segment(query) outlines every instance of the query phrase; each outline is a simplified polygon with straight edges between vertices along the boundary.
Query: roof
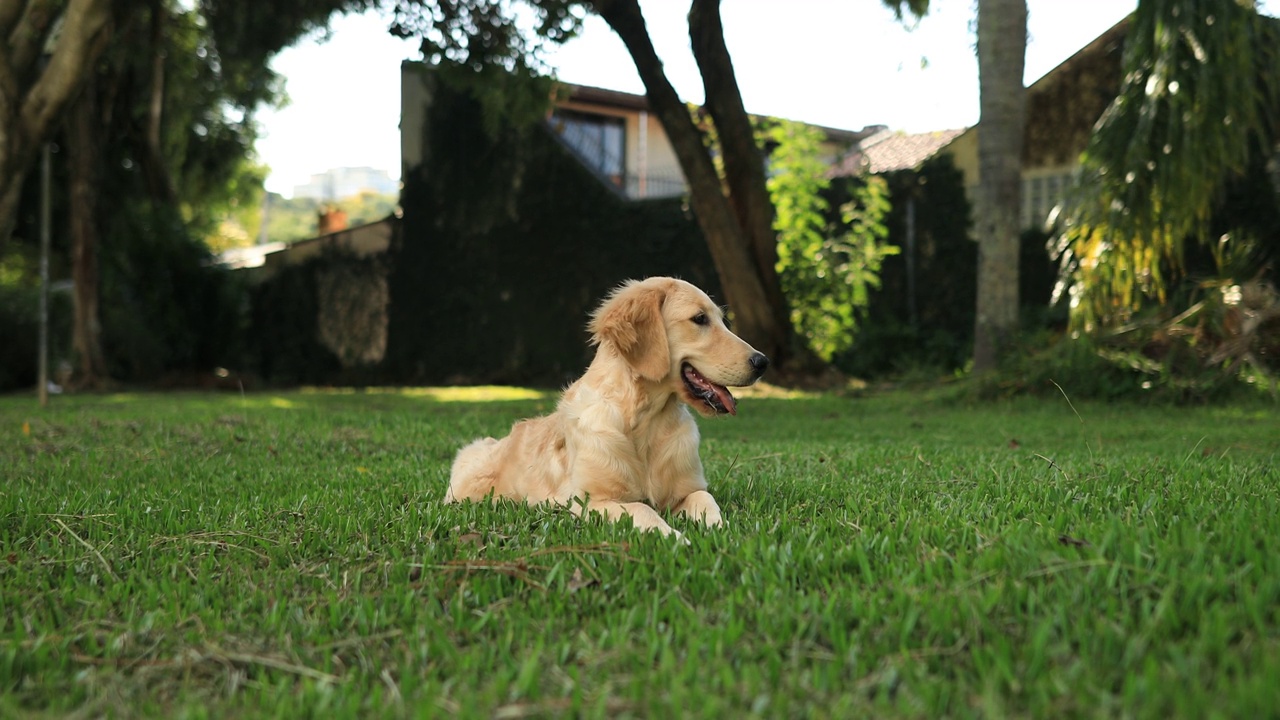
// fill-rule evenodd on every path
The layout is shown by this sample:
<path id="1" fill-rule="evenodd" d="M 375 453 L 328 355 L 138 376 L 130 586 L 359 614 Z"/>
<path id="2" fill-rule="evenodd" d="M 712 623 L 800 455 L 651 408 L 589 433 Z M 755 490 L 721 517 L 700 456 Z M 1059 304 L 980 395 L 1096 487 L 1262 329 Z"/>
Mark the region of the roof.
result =
<path id="1" fill-rule="evenodd" d="M 560 82 L 560 86 L 566 93 L 563 99 L 569 102 L 631 110 L 650 110 L 650 104 L 646 94 L 637 94 L 597 87 Z M 822 131 L 830 141 L 840 143 L 854 143 L 862 140 L 866 137 L 883 130 L 885 126 L 879 125 L 870 125 L 859 131 L 805 123 Z M 766 117 L 752 114 L 753 118 Z"/>
<path id="2" fill-rule="evenodd" d="M 1122 44 L 1127 34 L 1131 20 L 1132 13 L 1117 22 L 1098 36 L 1029 85 L 1027 89 L 1031 93 L 1039 86 L 1043 86 L 1056 80 L 1062 76 L 1070 74 L 1077 70 L 1077 66 L 1099 53 L 1106 53 L 1115 52 L 1117 44 Z"/>
<path id="3" fill-rule="evenodd" d="M 965 129 L 949 129 L 912 134 L 896 131 L 885 130 L 863 140 L 858 150 L 849 154 L 833 169 L 831 174 L 838 177 L 858 174 L 865 170 L 875 174 L 915 168 L 931 157 L 965 131 Z"/>
<path id="4" fill-rule="evenodd" d="M 567 100 L 589 104 L 636 110 L 649 110 L 649 104 L 647 96 L 596 87 L 579 85 L 568 83 L 559 83 L 568 93 Z"/>

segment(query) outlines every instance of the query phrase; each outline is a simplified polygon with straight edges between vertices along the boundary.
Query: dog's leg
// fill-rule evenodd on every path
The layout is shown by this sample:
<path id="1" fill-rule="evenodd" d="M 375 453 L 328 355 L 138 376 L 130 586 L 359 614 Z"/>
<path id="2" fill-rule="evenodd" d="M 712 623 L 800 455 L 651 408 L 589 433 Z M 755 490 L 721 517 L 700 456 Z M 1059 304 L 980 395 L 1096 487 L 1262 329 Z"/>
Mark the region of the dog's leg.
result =
<path id="1" fill-rule="evenodd" d="M 682 534 L 670 527 L 652 507 L 642 502 L 631 502 L 625 503 L 613 501 L 602 501 L 588 500 L 586 507 L 587 512 L 595 512 L 604 515 L 606 519 L 615 522 L 625 515 L 631 516 L 633 525 L 636 529 L 646 531 L 655 530 L 666 536 L 674 536 L 683 540 Z M 574 503 L 571 507 L 575 514 L 581 515 L 582 507 L 580 503 Z"/>
<path id="2" fill-rule="evenodd" d="M 674 507 L 674 513 L 684 515 L 702 522 L 709 527 L 717 527 L 723 525 L 720 508 L 712 495 L 703 489 L 691 493 Z"/>

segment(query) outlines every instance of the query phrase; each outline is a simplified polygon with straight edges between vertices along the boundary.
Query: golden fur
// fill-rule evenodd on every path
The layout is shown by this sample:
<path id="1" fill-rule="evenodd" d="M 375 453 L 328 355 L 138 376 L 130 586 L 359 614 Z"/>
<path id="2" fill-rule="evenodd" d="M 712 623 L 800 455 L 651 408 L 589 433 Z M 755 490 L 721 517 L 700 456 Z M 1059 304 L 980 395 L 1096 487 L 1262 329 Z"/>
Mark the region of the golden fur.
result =
<path id="1" fill-rule="evenodd" d="M 705 415 L 736 414 L 736 403 L 724 386 L 745 386 L 756 382 L 769 360 L 727 329 L 721 310 L 697 287 L 671 277 L 625 282 L 596 310 L 588 327 L 599 350 L 584 375 L 565 390 L 553 414 L 516 423 L 507 438 L 481 438 L 462 448 L 455 458 L 445 502 L 482 499 L 489 496 L 568 505 L 578 515 L 584 506 L 613 520 L 628 514 L 637 528 L 679 535 L 655 510 L 670 511 L 716 526 L 722 522 L 720 509 L 708 490 L 698 452 L 699 434 L 689 406 Z"/>

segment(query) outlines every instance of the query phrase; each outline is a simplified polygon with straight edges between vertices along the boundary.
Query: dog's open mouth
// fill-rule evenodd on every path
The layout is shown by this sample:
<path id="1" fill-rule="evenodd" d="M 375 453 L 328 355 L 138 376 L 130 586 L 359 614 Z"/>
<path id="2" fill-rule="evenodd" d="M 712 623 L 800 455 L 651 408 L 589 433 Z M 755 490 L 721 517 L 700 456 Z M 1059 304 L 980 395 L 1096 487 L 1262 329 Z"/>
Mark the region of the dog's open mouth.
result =
<path id="1" fill-rule="evenodd" d="M 713 383 L 702 375 L 689 364 L 685 363 L 682 368 L 682 376 L 686 387 L 693 398 L 701 402 L 717 414 L 725 414 L 736 415 L 736 400 L 726 387 Z"/>

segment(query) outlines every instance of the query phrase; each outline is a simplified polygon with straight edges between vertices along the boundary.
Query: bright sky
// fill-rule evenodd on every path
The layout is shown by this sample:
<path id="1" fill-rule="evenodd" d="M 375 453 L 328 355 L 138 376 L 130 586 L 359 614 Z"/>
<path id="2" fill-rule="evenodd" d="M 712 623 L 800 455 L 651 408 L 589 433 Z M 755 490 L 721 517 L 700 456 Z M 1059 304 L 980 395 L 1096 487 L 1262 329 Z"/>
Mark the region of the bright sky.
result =
<path id="1" fill-rule="evenodd" d="M 975 0 L 932 0 L 928 16 L 906 27 L 878 0 L 789 0 L 785 5 L 774 0 L 725 0 L 722 9 L 726 38 L 747 111 L 851 130 L 878 123 L 911 132 L 970 126 L 978 120 L 978 69 L 974 50 Z M 415 43 L 396 39 L 386 33 L 387 22 L 376 14 L 336 18 L 330 39 L 310 38 L 278 55 L 272 66 L 286 78 L 290 105 L 279 111 L 259 114 L 264 133 L 257 146 L 260 159 L 271 167 L 267 189 L 288 196 L 314 174 L 345 166 L 373 166 L 399 178 L 399 66 L 403 59 L 420 59 Z M 1029 0 L 1026 82 L 1033 82 L 1136 8 L 1136 0 Z M 620 41 L 602 20 L 588 17 L 584 33 L 547 58 L 563 81 L 643 94 L 633 63 Z M 671 0 L 641 0 L 649 30 L 672 84 L 686 101 L 701 102 L 702 88 L 688 44 L 686 16 L 688 3 Z"/>

